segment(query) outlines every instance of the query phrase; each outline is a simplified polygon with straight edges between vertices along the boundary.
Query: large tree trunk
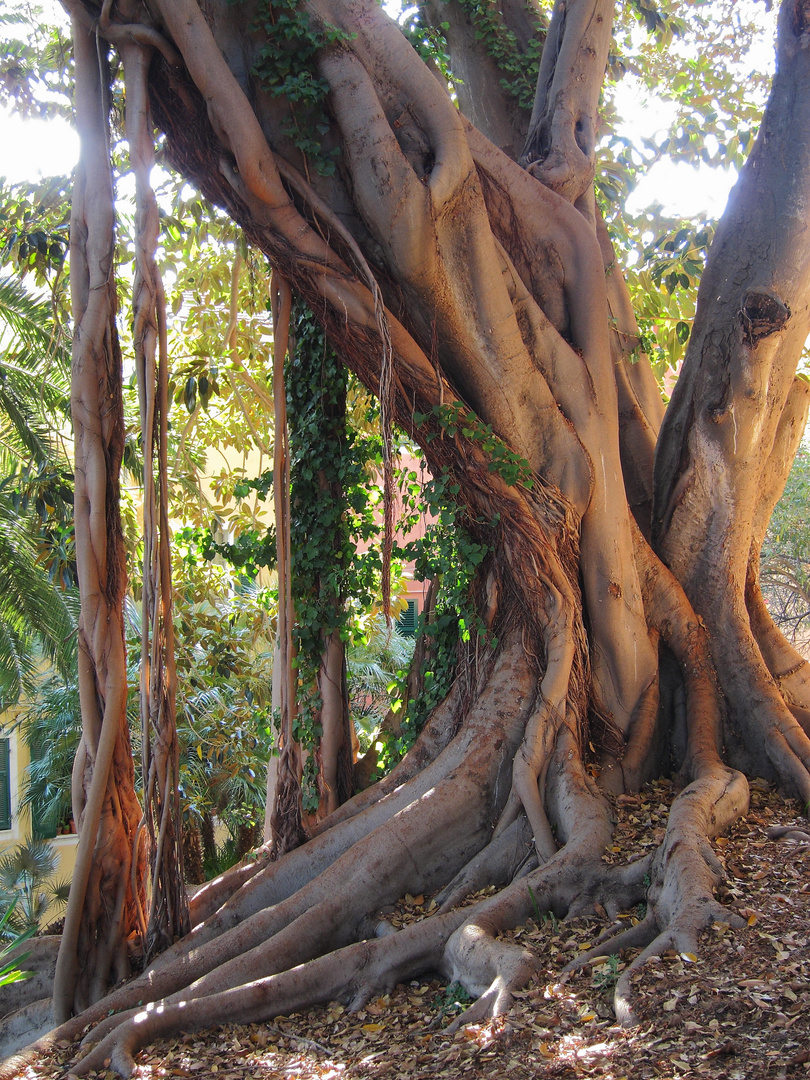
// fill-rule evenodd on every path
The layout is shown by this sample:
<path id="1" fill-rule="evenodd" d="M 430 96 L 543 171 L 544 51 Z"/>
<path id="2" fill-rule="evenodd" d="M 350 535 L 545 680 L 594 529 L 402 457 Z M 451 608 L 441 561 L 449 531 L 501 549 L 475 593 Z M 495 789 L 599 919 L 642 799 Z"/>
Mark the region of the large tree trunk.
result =
<path id="1" fill-rule="evenodd" d="M 806 420 L 807 389 L 795 377 L 798 356 L 810 331 L 810 245 L 808 241 L 807 202 L 810 182 L 810 85 L 806 39 L 810 5 L 789 2 L 781 10 L 779 65 L 761 131 L 720 224 L 700 287 L 698 309 L 684 366 L 663 424 L 657 452 L 654 533 L 658 546 L 709 630 L 712 653 L 730 710 L 729 742 L 742 766 L 787 785 L 806 805 L 810 800 L 810 741 L 773 679 L 785 671 L 769 669 L 761 619 L 752 625 L 745 598 L 747 573 L 753 550 L 756 558 L 775 499 L 780 495 Z"/>
<path id="2" fill-rule="evenodd" d="M 533 973 L 532 956 L 495 938 L 536 910 L 615 912 L 647 898 L 647 917 L 631 931 L 607 936 L 597 952 L 642 948 L 616 987 L 617 1014 L 631 1020 L 630 974 L 651 955 L 670 948 L 694 952 L 699 932 L 714 919 L 739 924 L 712 896 L 721 871 L 707 843 L 747 807 L 748 787 L 739 763 L 762 767 L 806 801 L 810 792 L 806 683 L 781 666 L 782 646 L 758 604 L 750 576 L 774 493 L 783 481 L 804 404 L 791 382 L 808 326 L 810 8 L 806 0 L 786 0 L 779 23 L 779 69 L 763 128 L 708 263 L 686 373 L 657 441 L 656 491 L 653 487 L 653 452 L 662 415 L 646 360 L 629 363 L 626 345 L 637 329 L 592 191 L 596 106 L 610 38 L 611 2 L 574 0 L 554 10 L 522 167 L 512 142 L 473 128 L 374 0 L 302 0 L 297 17 L 309 36 L 332 27 L 314 62 L 327 87 L 325 148 L 341 148 L 336 173 L 318 177 L 290 140 L 290 106 L 251 75 L 262 51 L 274 53 L 273 8 L 262 16 L 267 34 L 249 32 L 259 8 L 182 0 L 153 0 L 154 26 L 181 58 L 174 66 L 156 54 L 151 71 L 152 102 L 174 164 L 231 214 L 310 304 L 341 354 L 372 390 L 392 364 L 397 420 L 420 445 L 432 472 L 453 477 L 473 531 L 490 548 L 475 589 L 489 644 L 460 658 L 459 679 L 393 774 L 334 811 L 315 838 L 271 864 L 261 857 L 202 889 L 193 903 L 194 931 L 156 961 L 148 972 L 60 1031 L 63 1038 L 117 1008 L 90 1036 L 103 1041 L 77 1068 L 85 1072 L 107 1060 L 127 1075 L 135 1048 L 163 1033 L 237 1019 L 254 1021 L 335 997 L 356 1006 L 397 981 L 433 967 L 462 982 L 477 999 L 464 1019 L 501 1012 Z M 662 768 L 673 768 L 681 785 L 662 844 L 651 857 L 618 869 L 603 862 L 612 822 L 602 790 L 631 790 Z M 439 891 L 439 913 L 398 933 L 374 938 L 378 910 L 406 891 Z M 659 692 L 659 655 L 678 666 L 678 693 Z M 488 882 L 505 886 L 495 897 L 463 910 L 456 902 Z M 482 48 L 475 35 L 453 32 L 452 46 Z M 163 1008 L 138 1012 L 136 1006 L 160 998 Z"/>

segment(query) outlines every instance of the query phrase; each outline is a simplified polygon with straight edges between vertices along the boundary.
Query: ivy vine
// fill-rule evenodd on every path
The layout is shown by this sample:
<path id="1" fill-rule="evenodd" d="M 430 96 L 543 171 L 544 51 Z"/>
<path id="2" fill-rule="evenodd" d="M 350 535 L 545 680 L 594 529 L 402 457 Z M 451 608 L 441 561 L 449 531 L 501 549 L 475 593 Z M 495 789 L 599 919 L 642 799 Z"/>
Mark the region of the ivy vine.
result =
<path id="1" fill-rule="evenodd" d="M 321 49 L 351 40 L 354 36 L 327 22 L 315 21 L 308 12 L 299 10 L 299 0 L 272 0 L 257 19 L 253 28 L 264 32 L 265 41 L 253 70 L 263 86 L 272 96 L 284 99 L 290 106 L 291 119 L 281 128 L 322 176 L 334 175 L 339 148 L 323 149 L 323 139 L 330 129 L 325 107 L 329 84 L 317 74 L 316 57 Z"/>
<path id="2" fill-rule="evenodd" d="M 466 507 L 459 503 L 460 485 L 448 474 L 433 477 L 422 487 L 418 482 L 415 473 L 409 473 L 410 513 L 402 522 L 406 527 L 424 514 L 429 520 L 424 535 L 399 548 L 397 554 L 405 561 L 413 561 L 415 578 L 420 581 L 433 581 L 438 585 L 435 607 L 429 619 L 420 612 L 416 636 L 431 639 L 420 674 L 422 691 L 417 698 L 409 701 L 396 738 L 379 746 L 378 773 L 383 775 L 410 749 L 433 709 L 441 703 L 450 691 L 457 669 L 459 643 L 487 637 L 487 629 L 476 609 L 474 586 L 480 568 L 492 547 L 483 537 L 493 523 L 473 522 Z M 392 688 L 395 707 L 405 696 L 408 672 L 402 671 Z"/>
<path id="3" fill-rule="evenodd" d="M 532 469 L 527 460 L 510 449 L 502 439 L 494 433 L 492 425 L 486 424 L 461 401 L 434 405 L 429 413 L 414 413 L 414 422 L 421 426 L 430 418 L 436 419 L 440 430 L 428 432 L 424 437 L 428 443 L 442 433 L 454 438 L 459 432 L 464 438 L 474 441 L 488 457 L 488 471 L 498 475 L 510 486 L 520 485 L 528 489 L 533 487 Z"/>
<path id="4" fill-rule="evenodd" d="M 298 683 L 298 712 L 293 735 L 307 754 L 302 782 L 302 802 L 305 813 L 316 809 L 318 801 L 316 748 L 322 733 L 319 717 L 322 704 L 317 683 L 326 638 L 336 630 L 345 643 L 351 638 L 353 613 L 345 600 L 351 595 L 361 607 L 370 607 L 376 597 L 381 562 L 377 550 L 357 551 L 358 541 L 371 539 L 378 531 L 368 484 L 368 464 L 380 458 L 379 438 L 354 431 L 346 421 L 346 401 L 349 373 L 329 344 L 307 305 L 297 300 L 292 313 L 296 346 L 287 362 L 286 377 L 290 451 L 292 592 L 295 615 L 294 637 Z"/>
<path id="5" fill-rule="evenodd" d="M 356 635 L 357 612 L 372 610 L 379 597 L 381 561 L 376 542 L 380 531 L 380 490 L 373 477 L 381 465 L 381 447 L 373 404 L 365 416 L 347 421 L 346 400 L 352 377 L 328 344 L 312 312 L 298 299 L 293 308 L 294 346 L 285 368 L 290 447 L 292 587 L 299 711 L 292 734 L 307 753 L 302 784 L 302 803 L 305 813 L 317 809 L 317 749 L 321 735 L 318 679 L 326 637 L 336 631 L 347 644 Z M 377 775 L 383 775 L 409 750 L 433 709 L 447 696 L 456 674 L 460 645 L 489 635 L 477 611 L 475 588 L 482 566 L 494 546 L 491 537 L 498 522 L 473 519 L 461 498 L 461 485 L 448 471 L 422 482 L 414 470 L 402 470 L 398 483 L 404 506 L 399 533 L 406 534 L 420 518 L 429 519 L 423 537 L 395 547 L 396 559 L 413 563 L 416 580 L 437 582 L 436 604 L 428 619 L 421 613 L 416 634 L 429 641 L 420 675 L 421 692 L 406 708 L 397 735 L 377 744 Z M 461 402 L 455 401 L 414 416 L 416 425 L 425 428 L 424 440 L 461 437 L 474 442 L 488 458 L 488 468 L 510 485 L 532 486 L 531 467 Z M 247 578 L 275 562 L 273 530 L 262 536 L 246 532 L 227 544 L 216 543 L 210 534 L 197 538 L 197 552 L 208 558 L 221 554 Z M 273 475 L 270 469 L 257 478 L 239 482 L 234 493 L 240 498 L 253 491 L 263 500 L 271 494 Z M 395 706 L 406 697 L 408 672 L 403 669 L 388 689 Z"/>
<path id="6" fill-rule="evenodd" d="M 480 40 L 503 75 L 501 86 L 517 103 L 521 109 L 532 110 L 546 26 L 540 22 L 536 23 L 537 33 L 528 43 L 525 51 L 521 51 L 515 36 L 505 24 L 497 5 L 490 0 L 459 0 L 460 7 L 468 14 L 474 28 L 476 40 Z"/>

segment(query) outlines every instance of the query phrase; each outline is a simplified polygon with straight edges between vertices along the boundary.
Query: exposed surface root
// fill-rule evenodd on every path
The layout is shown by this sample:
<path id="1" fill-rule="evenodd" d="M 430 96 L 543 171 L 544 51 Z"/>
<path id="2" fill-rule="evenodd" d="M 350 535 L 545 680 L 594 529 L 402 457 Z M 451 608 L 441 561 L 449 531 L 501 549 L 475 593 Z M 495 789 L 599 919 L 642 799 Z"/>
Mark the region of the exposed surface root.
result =
<path id="1" fill-rule="evenodd" d="M 621 865 L 607 865 L 601 854 L 612 833 L 610 809 L 582 766 L 572 734 L 565 728 L 549 768 L 548 806 L 563 845 L 547 863 L 517 880 L 497 894 L 472 906 L 437 913 L 387 936 L 351 944 L 305 964 L 228 989 L 199 996 L 206 988 L 191 988 L 176 1000 L 161 1002 L 110 1019 L 91 1033 L 89 1041 L 103 1038 L 73 1069 L 76 1076 L 108 1066 L 129 1077 L 137 1050 L 162 1035 L 197 1030 L 232 1020 L 251 1023 L 334 1000 L 353 1010 L 390 991 L 394 983 L 436 970 L 477 998 L 451 1028 L 505 1014 L 540 971 L 536 956 L 519 942 L 501 938 L 502 932 L 533 918 L 538 922 L 595 915 L 612 917 L 647 900 L 647 917 L 622 933 L 608 932 L 567 968 L 579 967 L 596 957 L 638 947 L 644 950 L 623 972 L 616 987 L 615 1009 L 621 1021 L 633 1022 L 631 978 L 648 959 L 671 951 L 687 955 L 698 952 L 698 935 L 713 919 L 734 927 L 744 921 L 713 898 L 712 891 L 723 872 L 706 839 L 726 828 L 744 808 L 748 789 L 743 778 L 729 770 L 694 781 L 675 798 L 663 842 L 652 855 Z M 511 837 L 521 851 L 531 850 L 524 818 L 519 820 Z M 243 973 L 257 971 L 248 956 L 244 958 Z M 566 833 L 556 818 L 566 814 Z M 470 874 L 480 856 L 463 871 Z"/>
<path id="2" fill-rule="evenodd" d="M 349 1080 L 373 1080 L 394 1075 L 410 1080 L 430 1074 L 485 1080 L 501 1075 L 526 1080 L 539 1076 L 587 1071 L 601 1080 L 654 1074 L 675 1058 L 716 1080 L 729 1072 L 772 1080 L 796 1067 L 801 1075 L 810 1029 L 807 1012 L 810 959 L 806 942 L 810 898 L 808 849 L 764 839 L 769 822 L 801 823 L 799 807 L 754 786 L 750 814 L 711 846 L 728 867 L 729 881 L 721 887 L 720 897 L 747 920 L 742 931 L 717 925 L 701 936 L 697 962 L 669 952 L 633 975 L 634 1004 L 641 1025 L 631 1029 L 617 1027 L 610 1004 L 615 978 L 634 954 L 584 966 L 578 973 L 559 979 L 560 964 L 592 942 L 601 915 L 563 921 L 536 915 L 501 939 L 533 950 L 541 969 L 527 988 L 518 992 L 507 1017 L 466 1027 L 454 1037 L 446 1026 L 462 1009 L 461 995 L 434 974 L 417 975 L 353 1013 L 337 1003 L 250 1026 L 231 1024 L 183 1038 L 160 1039 L 136 1056 L 136 1074 L 147 1076 L 167 1071 L 205 1077 L 224 1073 L 244 1078 L 281 1074 L 314 1080 L 335 1069 Z M 636 797 L 617 800 L 616 852 L 607 853 L 616 865 L 649 849 L 653 833 L 665 826 L 672 785 L 655 781 Z M 74 1058 L 65 1046 L 14 1073 L 42 1080 L 62 1080 Z M 619 920 L 627 924 L 640 913 L 630 908 Z M 420 914 L 403 902 L 402 913 Z"/>
<path id="3" fill-rule="evenodd" d="M 533 852 L 534 844 L 530 826 L 525 815 L 521 814 L 511 825 L 497 836 L 460 871 L 436 897 L 442 911 L 449 910 L 467 896 L 489 885 L 501 886 L 535 868 L 538 862 Z"/>
<path id="4" fill-rule="evenodd" d="M 77 1075 L 102 1066 L 107 1059 L 122 1076 L 130 1075 L 134 1050 L 157 1036 L 177 1029 L 192 1030 L 236 1016 L 246 1020 L 262 1019 L 335 998 L 357 1007 L 403 978 L 437 966 L 478 998 L 468 1015 L 477 1018 L 500 1014 L 509 1008 L 513 992 L 527 985 L 536 971 L 536 962 L 528 950 L 496 941 L 495 933 L 524 919 L 531 905 L 549 910 L 570 908 L 582 890 L 593 886 L 594 868 L 600 866 L 597 853 L 610 833 L 603 802 L 588 786 L 570 734 L 561 739 L 557 777 L 552 787 L 554 805 L 579 808 L 584 819 L 594 816 L 605 824 L 605 830 L 576 827 L 568 845 L 528 878 L 517 881 L 492 900 L 472 908 L 449 911 L 409 927 L 399 933 L 352 945 L 301 966 L 222 991 L 220 973 L 211 985 L 197 984 L 177 1001 L 158 1004 L 119 1022 L 113 1017 L 114 1027 L 76 1069 Z M 247 957 L 240 957 L 241 972 L 255 975 L 258 967 Z M 288 956 L 280 934 L 271 943 Z"/>
<path id="5" fill-rule="evenodd" d="M 520 635 L 506 635 L 486 688 L 468 713 L 459 733 L 436 759 L 411 780 L 357 816 L 327 831 L 313 841 L 316 868 L 320 858 L 328 863 L 322 872 L 295 889 L 296 872 L 288 873 L 285 861 L 297 869 L 303 860 L 297 851 L 261 870 L 219 912 L 158 959 L 151 970 L 106 998 L 103 1011 L 125 1009 L 169 995 L 212 995 L 245 981 L 245 970 L 254 978 L 275 974 L 356 938 L 379 905 L 394 901 L 406 891 L 432 891 L 465 865 L 486 842 L 491 829 L 488 807 L 498 807 L 498 791 L 506 792 L 509 766 L 522 734 L 537 689 L 533 664 L 524 657 Z M 341 832 L 357 835 L 347 858 L 340 858 L 347 843 Z M 83 1017 L 82 1024 L 97 1020 L 98 1012 Z M 501 748 L 493 758 L 488 739 Z"/>
<path id="6" fill-rule="evenodd" d="M 345 803 L 319 825 L 317 833 L 306 846 L 289 852 L 276 862 L 270 860 L 270 844 L 266 844 L 254 855 L 203 886 L 191 901 L 192 923 L 200 941 L 216 934 L 221 926 L 284 900 L 329 866 L 355 843 L 418 796 L 418 784 L 404 790 L 403 785 L 417 775 L 445 749 L 457 731 L 461 721 L 459 710 L 464 696 L 460 680 L 454 686 L 448 698 L 435 710 L 411 751 L 384 779 Z"/>
<path id="7" fill-rule="evenodd" d="M 338 1000 L 356 1008 L 373 996 L 390 989 L 394 984 L 436 964 L 443 944 L 464 916 L 464 912 L 454 912 L 406 929 L 391 937 L 361 942 L 314 960 L 310 964 L 207 997 L 170 1005 L 159 1004 L 123 1021 L 74 1067 L 71 1075 L 81 1076 L 108 1065 L 124 1078 L 130 1076 L 134 1065 L 133 1056 L 142 1046 L 159 1036 L 179 1030 L 193 1031 L 234 1019 L 245 1022 L 268 1019 L 322 1002 Z"/>
<path id="8" fill-rule="evenodd" d="M 650 884 L 646 892 L 647 913 L 644 920 L 635 926 L 606 936 L 595 947 L 568 965 L 567 970 L 576 969 L 596 957 L 614 954 L 623 949 L 644 947 L 642 951 L 623 973 L 616 985 L 614 1006 L 618 1022 L 629 1026 L 636 1022 L 631 1000 L 631 976 L 649 959 L 671 950 L 692 955 L 697 952 L 699 934 L 717 920 L 733 926 L 743 925 L 741 919 L 714 899 L 714 890 L 725 875 L 707 840 L 724 831 L 748 809 L 748 784 L 741 774 L 725 769 L 719 776 L 705 776 L 689 785 L 676 799 L 671 809 L 665 839 L 653 858 L 649 871 Z"/>
<path id="9" fill-rule="evenodd" d="M 442 970 L 451 982 L 460 982 L 471 995 L 477 995 L 477 1001 L 451 1024 L 451 1031 L 463 1024 L 474 1022 L 484 1018 L 501 1016 L 509 1010 L 513 1000 L 513 991 L 523 989 L 535 976 L 538 970 L 537 960 L 532 952 L 520 946 L 495 940 L 482 927 L 472 923 L 465 923 L 451 937 L 444 952 Z"/>

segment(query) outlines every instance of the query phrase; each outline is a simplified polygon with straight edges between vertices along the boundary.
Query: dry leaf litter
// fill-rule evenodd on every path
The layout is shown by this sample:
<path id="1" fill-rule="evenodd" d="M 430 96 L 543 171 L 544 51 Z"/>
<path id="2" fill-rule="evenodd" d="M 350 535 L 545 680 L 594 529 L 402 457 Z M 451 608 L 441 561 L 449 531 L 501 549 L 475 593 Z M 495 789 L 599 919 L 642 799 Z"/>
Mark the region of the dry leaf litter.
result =
<path id="1" fill-rule="evenodd" d="M 587 951 L 606 923 L 598 917 L 561 923 L 548 915 L 506 935 L 535 951 L 546 973 L 518 997 L 509 1016 L 447 1032 L 447 1026 L 465 1009 L 462 989 L 428 978 L 401 986 L 352 1015 L 338 1003 L 264 1024 L 229 1027 L 156 1043 L 137 1056 L 136 1080 L 167 1078 L 234 1080 L 390 1080 L 502 1077 L 517 1080 L 536 1078 L 602 1077 L 606 1080 L 678 1080 L 694 1076 L 716 1080 L 766 1080 L 810 1076 L 810 845 L 798 804 L 769 791 L 765 782 L 753 781 L 750 813 L 712 846 L 728 874 L 718 898 L 748 921 L 741 931 L 718 923 L 703 935 L 698 954 L 671 954 L 650 962 L 635 976 L 637 1027 L 627 1031 L 616 1026 L 611 1007 L 613 984 L 634 953 L 602 959 L 563 981 L 559 970 L 579 951 Z M 650 784 L 638 795 L 615 799 L 617 826 L 614 845 L 604 858 L 614 863 L 635 857 L 661 842 L 674 790 L 668 781 Z M 24 1078 L 62 1077 L 67 1073 L 75 1048 L 64 1046 L 26 1070 Z M 429 916 L 436 906 L 429 896 L 406 896 L 387 917 L 397 926 Z M 642 907 L 621 917 L 628 924 L 644 916 Z"/>

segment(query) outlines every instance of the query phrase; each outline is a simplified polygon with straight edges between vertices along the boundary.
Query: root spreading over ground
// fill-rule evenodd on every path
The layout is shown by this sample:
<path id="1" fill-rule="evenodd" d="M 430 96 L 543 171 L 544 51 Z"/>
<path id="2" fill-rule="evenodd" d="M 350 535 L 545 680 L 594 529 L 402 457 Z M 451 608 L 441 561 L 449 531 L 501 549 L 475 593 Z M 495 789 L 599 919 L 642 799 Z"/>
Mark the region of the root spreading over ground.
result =
<path id="1" fill-rule="evenodd" d="M 462 987 L 432 974 L 406 980 L 352 1012 L 335 999 L 322 1007 L 249 1025 L 228 1023 L 204 1033 L 158 1039 L 137 1055 L 133 1075 L 141 1080 L 217 1074 L 232 1080 L 247 1080 L 266 1072 L 309 1080 L 411 1079 L 445 1073 L 477 1080 L 497 1074 L 527 1080 L 531 1077 L 637 1077 L 641 1080 L 697 1075 L 711 1079 L 758 1076 L 771 1080 L 801 1076 L 810 1060 L 810 937 L 810 845 L 771 835 L 790 825 L 804 833 L 805 823 L 795 802 L 787 802 L 757 782 L 752 791 L 750 811 L 712 846 L 725 872 L 718 895 L 745 922 L 741 930 L 719 922 L 700 935 L 698 954 L 666 952 L 633 977 L 638 1025 L 630 1029 L 616 1025 L 611 998 L 617 980 L 638 950 L 616 950 L 600 962 L 586 962 L 565 977 L 559 974 L 572 958 L 585 956 L 606 928 L 605 912 L 562 920 L 550 913 L 532 914 L 524 925 L 503 935 L 505 941 L 532 952 L 536 968 L 532 982 L 515 995 L 510 1015 L 452 1028 L 470 1002 Z M 606 866 L 641 858 L 661 841 L 674 791 L 670 782 L 654 782 L 637 794 L 611 801 L 616 826 Z M 38 1054 L 18 1076 L 41 1080 L 65 1076 L 77 1058 L 77 1046 L 65 1044 Z M 421 893 L 389 906 L 384 917 L 394 931 L 436 916 L 437 900 Z M 624 925 L 643 920 L 644 902 L 617 915 Z M 467 898 L 468 907 L 493 895 L 493 885 Z"/>

